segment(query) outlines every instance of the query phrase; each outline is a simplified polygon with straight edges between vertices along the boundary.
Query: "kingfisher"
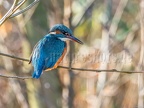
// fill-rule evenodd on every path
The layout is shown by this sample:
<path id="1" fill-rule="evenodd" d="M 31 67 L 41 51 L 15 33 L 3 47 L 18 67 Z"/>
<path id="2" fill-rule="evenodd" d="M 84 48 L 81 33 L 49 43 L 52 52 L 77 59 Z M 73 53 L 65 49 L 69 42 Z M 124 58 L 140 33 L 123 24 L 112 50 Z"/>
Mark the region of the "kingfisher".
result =
<path id="1" fill-rule="evenodd" d="M 58 67 L 59 64 L 62 60 L 66 53 L 67 49 L 67 45 L 66 41 L 69 40 L 71 40 L 80 44 L 82 44 L 84 43 L 77 38 L 75 37 L 74 36 L 72 32 L 69 28 L 62 24 L 56 24 L 50 29 L 49 33 L 42 38 L 35 46 L 33 50 L 30 58 L 29 63 L 33 63 L 32 64 L 34 68 L 34 71 L 32 77 L 38 79 L 41 75 L 43 71 L 49 71 L 54 69 Z"/>

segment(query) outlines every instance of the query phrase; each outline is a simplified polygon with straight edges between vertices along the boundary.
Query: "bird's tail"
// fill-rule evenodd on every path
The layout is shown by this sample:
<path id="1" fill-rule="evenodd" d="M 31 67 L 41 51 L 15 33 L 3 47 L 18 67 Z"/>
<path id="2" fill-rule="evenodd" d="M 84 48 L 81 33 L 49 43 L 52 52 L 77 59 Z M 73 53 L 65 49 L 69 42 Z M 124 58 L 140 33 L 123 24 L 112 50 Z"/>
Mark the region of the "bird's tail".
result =
<path id="1" fill-rule="evenodd" d="M 42 71 L 34 71 L 32 77 L 38 79 L 41 75 Z"/>

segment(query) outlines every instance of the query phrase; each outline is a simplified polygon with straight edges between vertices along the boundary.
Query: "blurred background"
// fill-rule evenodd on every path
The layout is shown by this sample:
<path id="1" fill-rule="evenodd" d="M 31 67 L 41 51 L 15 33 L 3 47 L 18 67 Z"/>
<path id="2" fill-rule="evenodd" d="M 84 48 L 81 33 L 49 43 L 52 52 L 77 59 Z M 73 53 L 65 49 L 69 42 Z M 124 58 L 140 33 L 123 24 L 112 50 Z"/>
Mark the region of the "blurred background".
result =
<path id="1" fill-rule="evenodd" d="M 60 23 L 64 24 L 72 29 L 74 35 L 84 42 L 84 46 L 76 43 L 69 42 L 67 54 L 60 65 L 63 66 L 85 69 L 104 69 L 106 70 L 113 69 L 129 71 L 135 71 L 135 73 L 131 73 L 109 72 L 105 71 L 99 73 L 97 72 L 69 70 L 61 68 L 46 72 L 38 79 L 27 79 L 23 80 L 19 79 L 9 79 L 0 77 L 0 108 L 144 108 L 144 77 L 142 73 L 136 73 L 142 71 L 144 67 L 144 0 L 40 0 L 40 2 L 27 11 L 13 18 L 6 20 L 0 27 L 0 52 L 24 58 L 29 59 L 31 53 L 34 46 L 42 37 L 48 33 L 50 28 L 55 24 Z M 8 75 L 27 76 L 31 76 L 33 69 L 32 65 L 27 62 L 0 56 L 0 74 Z M 0 17 L 1 19 L 11 7 L 14 1 L 15 0 L 0 0 Z M 35 0 L 28 0 L 17 10 L 20 10 L 26 7 Z"/>

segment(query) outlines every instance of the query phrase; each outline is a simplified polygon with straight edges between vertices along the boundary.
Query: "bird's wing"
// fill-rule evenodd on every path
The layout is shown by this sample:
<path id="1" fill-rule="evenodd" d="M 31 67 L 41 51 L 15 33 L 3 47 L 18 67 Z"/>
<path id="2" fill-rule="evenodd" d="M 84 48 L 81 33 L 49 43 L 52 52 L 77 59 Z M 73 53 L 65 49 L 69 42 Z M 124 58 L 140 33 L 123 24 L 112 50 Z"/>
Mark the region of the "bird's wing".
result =
<path id="1" fill-rule="evenodd" d="M 47 55 L 45 57 L 45 65 L 44 70 L 51 68 L 56 68 L 54 66 L 56 65 L 54 64 L 59 64 L 62 59 L 59 59 L 62 57 L 63 58 L 64 53 L 65 55 L 65 50 L 63 49 L 66 49 L 66 43 L 60 40 L 53 40 L 53 41 L 48 43 L 48 41 L 44 47 L 45 51 L 44 53 L 46 53 L 43 55 Z"/>
<path id="2" fill-rule="evenodd" d="M 39 42 L 37 42 L 37 43 L 34 47 L 32 52 L 30 56 L 29 65 L 32 61 L 32 58 L 34 50 L 34 48 L 35 50 Z"/>
<path id="3" fill-rule="evenodd" d="M 66 46 L 66 43 L 58 39 L 56 39 L 52 36 L 48 35 L 48 36 L 39 41 L 35 46 L 33 51 L 31 55 L 30 62 L 28 63 L 31 63 L 31 61 L 35 69 L 36 67 L 37 69 L 39 68 L 41 69 L 42 67 L 44 71 L 45 69 L 49 68 L 52 68 L 56 63 L 60 57 L 61 57 Z"/>
<path id="4" fill-rule="evenodd" d="M 54 62 L 50 62 L 49 60 L 46 61 L 46 65 L 44 69 L 46 71 L 47 71 L 57 68 L 57 67 L 64 57 L 65 53 L 66 55 L 67 48 L 65 47 L 62 54 L 59 55 Z"/>

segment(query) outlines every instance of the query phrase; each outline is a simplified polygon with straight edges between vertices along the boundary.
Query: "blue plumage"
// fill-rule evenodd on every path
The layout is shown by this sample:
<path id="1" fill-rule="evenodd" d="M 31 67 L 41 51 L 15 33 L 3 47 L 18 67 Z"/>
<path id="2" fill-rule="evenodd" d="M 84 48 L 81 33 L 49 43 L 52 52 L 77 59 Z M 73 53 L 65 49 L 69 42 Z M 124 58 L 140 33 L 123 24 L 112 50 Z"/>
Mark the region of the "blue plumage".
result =
<path id="1" fill-rule="evenodd" d="M 32 63 L 34 67 L 33 79 L 34 78 L 39 78 L 42 72 L 42 70 L 44 70 L 48 68 L 52 68 L 57 61 L 59 59 L 63 52 L 65 47 L 66 47 L 66 42 L 62 41 L 58 39 L 57 38 L 54 34 L 49 34 L 47 35 L 43 38 L 43 39 L 39 41 L 37 45 L 36 45 L 34 50 L 33 53 L 32 59 Z M 60 35 L 59 33 L 58 35 Z"/>
<path id="2" fill-rule="evenodd" d="M 61 24 L 57 24 L 51 29 L 48 35 L 44 36 L 44 38 L 39 41 L 34 48 L 33 52 L 32 53 L 31 58 L 29 63 L 33 62 L 32 63 L 34 67 L 34 71 L 32 77 L 35 78 L 39 78 L 43 70 L 50 70 L 56 68 L 62 59 L 65 54 L 66 50 L 66 46 L 67 46 L 65 41 L 68 39 L 74 40 L 75 41 L 81 44 L 83 43 L 72 35 L 72 31 L 68 28 L 65 26 Z"/>

